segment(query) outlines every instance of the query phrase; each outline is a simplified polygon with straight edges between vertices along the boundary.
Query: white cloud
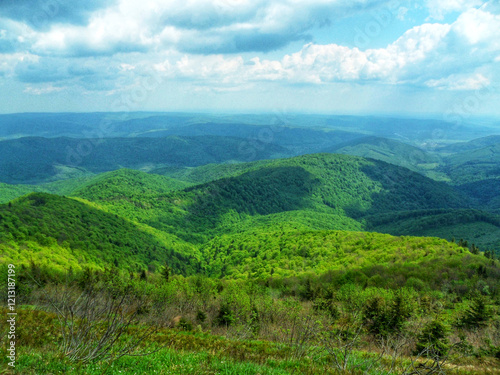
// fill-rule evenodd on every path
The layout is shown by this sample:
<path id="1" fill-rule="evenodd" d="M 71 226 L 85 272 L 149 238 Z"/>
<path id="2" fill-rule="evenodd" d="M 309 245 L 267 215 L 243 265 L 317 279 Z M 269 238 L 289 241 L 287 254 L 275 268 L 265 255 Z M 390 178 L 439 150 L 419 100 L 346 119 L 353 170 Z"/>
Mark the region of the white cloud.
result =
<path id="1" fill-rule="evenodd" d="M 117 5 L 94 12 L 85 25 L 55 24 L 48 30 L 38 32 L 38 39 L 33 46 L 33 50 L 41 54 L 56 54 L 62 56 L 77 56 L 97 54 L 111 55 L 121 52 L 148 51 L 169 48 L 173 48 L 183 52 L 204 54 L 219 53 L 236 53 L 248 51 L 268 51 L 275 50 L 297 40 L 308 40 L 310 29 L 379 5 L 387 0 L 310 0 L 280 0 L 276 1 L 260 0 L 219 0 L 215 1 L 203 0 L 173 0 L 169 1 L 157 0 L 121 0 Z"/>
<path id="2" fill-rule="evenodd" d="M 478 71 L 479 67 L 494 64 L 500 54 L 500 16 L 487 7 L 465 9 L 453 24 L 427 23 L 408 30 L 398 39 L 384 48 L 360 49 L 334 44 L 307 43 L 297 52 L 287 54 L 281 58 L 264 58 L 256 53 L 239 54 L 209 53 L 215 51 L 230 52 L 272 49 L 295 38 L 301 38 L 307 30 L 324 21 L 336 10 L 343 16 L 383 2 L 382 0 L 279 0 L 274 2 L 261 0 L 173 1 L 147 0 L 122 0 L 118 5 L 92 13 L 86 25 L 56 24 L 46 31 L 34 31 L 27 27 L 21 34 L 32 53 L 23 55 L 27 60 L 21 62 L 19 53 L 7 55 L 5 63 L 0 56 L 0 75 L 17 73 L 18 80 L 31 84 L 38 82 L 67 82 L 90 90 L 117 91 L 129 87 L 136 78 L 152 72 L 167 79 L 193 83 L 202 86 L 213 85 L 214 90 L 229 91 L 264 81 L 313 84 L 340 82 L 398 84 L 409 84 L 448 90 L 465 90 L 472 86 L 491 84 L 487 68 Z M 436 2 L 438 9 L 461 9 L 466 6 L 466 0 Z M 0 33 L 0 40 L 4 40 L 20 23 L 12 23 Z M 262 41 L 269 43 L 268 48 L 261 45 Z"/>
<path id="3" fill-rule="evenodd" d="M 294 82 L 317 83 L 337 81 L 349 81 L 378 80 L 395 83 L 407 74 L 406 67 L 413 64 L 417 64 L 425 59 L 436 49 L 450 29 L 450 25 L 426 24 L 408 31 L 399 39 L 385 48 L 362 51 L 357 48 L 351 48 L 334 44 L 326 45 L 307 44 L 300 52 L 285 56 L 281 61 L 256 61 L 256 67 L 249 70 L 257 80 L 261 74 L 264 70 L 268 75 L 271 71 L 275 77 L 285 78 Z"/>
<path id="4" fill-rule="evenodd" d="M 461 14 L 453 26 L 453 31 L 462 39 L 473 45 L 482 44 L 482 48 L 495 49 L 500 49 L 500 15 L 491 13 L 480 9 L 470 9 Z"/>
<path id="5" fill-rule="evenodd" d="M 33 95 L 42 95 L 54 93 L 63 91 L 67 88 L 61 87 L 55 87 L 51 85 L 45 85 L 47 86 L 37 87 L 29 86 L 25 88 L 24 92 Z"/>
<path id="6" fill-rule="evenodd" d="M 477 73 L 470 75 L 460 75 L 454 74 L 449 76 L 445 78 L 430 80 L 425 83 L 427 87 L 436 88 L 442 90 L 479 90 L 486 87 L 490 85 L 490 80 L 481 74 Z"/>
<path id="7" fill-rule="evenodd" d="M 426 3 L 430 13 L 430 17 L 437 20 L 442 20 L 447 13 L 454 12 L 462 12 L 474 7 L 482 6 L 486 2 L 483 0 L 427 0 Z"/>

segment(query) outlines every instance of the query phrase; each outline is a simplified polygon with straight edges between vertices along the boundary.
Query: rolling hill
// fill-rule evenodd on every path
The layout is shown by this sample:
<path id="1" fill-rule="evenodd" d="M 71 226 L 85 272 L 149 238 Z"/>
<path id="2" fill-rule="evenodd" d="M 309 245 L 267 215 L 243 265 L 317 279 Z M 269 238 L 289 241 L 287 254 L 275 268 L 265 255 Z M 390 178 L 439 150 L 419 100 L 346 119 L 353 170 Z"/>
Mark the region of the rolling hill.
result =
<path id="1" fill-rule="evenodd" d="M 456 244 L 436 238 L 399 237 L 375 233 L 368 233 L 336 231 L 249 231 L 242 234 L 216 237 L 201 248 L 204 261 L 203 270 L 207 274 L 214 277 L 247 278 L 291 277 L 310 273 L 319 275 L 334 271 L 360 270 L 378 267 L 379 271 L 386 268 L 412 269 L 411 273 L 420 278 L 426 278 L 421 270 L 419 274 L 415 272 L 419 265 L 425 264 L 436 271 L 440 268 L 444 268 L 449 261 L 454 262 L 456 267 L 469 252 Z M 439 278 L 438 273 L 429 272 L 431 277 Z M 369 277 L 362 275 L 367 283 Z"/>
<path id="2" fill-rule="evenodd" d="M 323 150 L 328 152 L 359 156 L 384 161 L 388 163 L 404 167 L 427 176 L 436 180 L 446 180 L 446 176 L 435 171 L 441 162 L 440 157 L 408 144 L 398 141 L 390 139 L 372 136 L 360 138 Z"/>
<path id="3" fill-rule="evenodd" d="M 454 154 L 445 158 L 445 164 L 441 170 L 451 178 L 453 184 L 458 185 L 479 181 L 500 178 L 500 143 L 496 143 L 486 147 L 469 151 Z"/>
<path id="4" fill-rule="evenodd" d="M 0 206 L 0 246 L 3 262 L 12 262 L 18 264 L 26 264 L 33 261 L 54 269 L 66 270 L 71 266 L 75 271 L 85 266 L 102 268 L 106 266 L 116 265 L 134 271 L 144 269 L 149 266 L 156 267 L 167 261 L 176 272 L 193 273 L 197 266 L 197 250 L 190 245 L 172 236 L 157 231 L 144 225 L 137 225 L 116 215 L 100 210 L 97 206 L 76 200 L 45 193 L 33 193 Z"/>
<path id="5" fill-rule="evenodd" d="M 196 166 L 211 163 L 220 163 L 232 161 L 248 161 L 288 155 L 285 149 L 276 145 L 257 141 L 250 147 L 245 140 L 237 138 L 209 136 L 197 137 L 181 137 L 173 136 L 165 138 L 109 138 L 95 139 L 51 138 L 30 137 L 11 140 L 0 141 L 0 152 L 3 156 L 0 162 L 0 182 L 15 184 L 33 184 L 77 177 L 124 168 L 143 169 L 147 170 L 155 167 L 168 165 L 177 166 Z"/>
<path id="6" fill-rule="evenodd" d="M 188 241 L 203 242 L 217 234 L 245 230 L 252 226 L 287 225 L 299 228 L 324 229 L 362 230 L 366 223 L 362 220 L 366 216 L 405 210 L 467 208 L 471 204 L 466 197 L 445 184 L 431 180 L 409 170 L 379 161 L 344 155 L 326 154 L 315 154 L 286 159 L 272 160 L 236 165 L 235 169 L 225 170 L 232 177 L 222 177 L 224 173 L 217 165 L 215 174 L 221 177 L 217 180 L 171 192 L 156 191 L 150 195 L 141 195 L 141 205 L 134 204 L 128 197 L 127 189 L 133 190 L 142 183 L 141 174 L 135 174 L 123 192 L 107 194 L 106 187 L 114 185 L 104 178 L 97 189 L 82 188 L 74 193 L 78 196 L 105 206 L 111 211 L 145 223 L 158 229 L 173 233 Z M 200 167 L 204 170 L 199 176 L 210 174 L 209 167 Z"/>
<path id="7" fill-rule="evenodd" d="M 470 141 L 466 142 L 461 142 L 448 145 L 437 149 L 438 152 L 445 154 L 450 154 L 466 152 L 478 150 L 486 147 L 493 146 L 500 143 L 500 135 L 490 135 L 490 136 L 474 139 Z"/>
<path id="8" fill-rule="evenodd" d="M 489 179 L 458 185 L 457 188 L 458 189 L 466 194 L 477 202 L 477 204 L 481 209 L 493 212 L 500 213 L 500 176 L 499 178 Z"/>
<path id="9" fill-rule="evenodd" d="M 474 244 L 484 251 L 490 249 L 500 254 L 500 216 L 489 212 L 469 209 L 457 209 L 453 210 L 429 210 L 405 211 L 388 214 L 375 215 L 365 218 L 369 224 L 367 230 L 383 233 L 389 233 L 395 235 L 432 236 L 458 241 L 461 239 L 468 241 L 469 245 Z"/>

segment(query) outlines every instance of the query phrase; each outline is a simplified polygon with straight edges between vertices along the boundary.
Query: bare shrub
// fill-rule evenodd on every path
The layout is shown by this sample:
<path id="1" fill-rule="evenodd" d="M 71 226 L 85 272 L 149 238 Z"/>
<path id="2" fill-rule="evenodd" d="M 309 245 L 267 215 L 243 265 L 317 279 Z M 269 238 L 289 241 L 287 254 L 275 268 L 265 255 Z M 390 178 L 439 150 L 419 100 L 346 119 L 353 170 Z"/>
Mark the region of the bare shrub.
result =
<path id="1" fill-rule="evenodd" d="M 103 286 L 98 286 L 90 284 L 83 291 L 75 286 L 62 285 L 46 287 L 43 291 L 42 302 L 57 314 L 62 338 L 60 345 L 60 351 L 72 361 L 86 363 L 99 360 L 115 360 L 126 355 L 143 356 L 152 352 L 144 350 L 138 351 L 138 347 L 158 329 L 151 325 L 139 327 L 138 313 L 141 306 L 140 300 L 130 295 L 125 291 L 118 293 Z"/>

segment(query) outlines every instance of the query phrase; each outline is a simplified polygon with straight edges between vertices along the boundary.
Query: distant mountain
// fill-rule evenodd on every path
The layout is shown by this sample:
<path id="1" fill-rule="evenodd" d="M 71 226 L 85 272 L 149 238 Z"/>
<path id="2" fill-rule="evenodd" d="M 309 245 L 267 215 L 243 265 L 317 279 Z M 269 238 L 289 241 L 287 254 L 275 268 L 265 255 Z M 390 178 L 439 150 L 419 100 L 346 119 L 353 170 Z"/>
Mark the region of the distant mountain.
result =
<path id="1" fill-rule="evenodd" d="M 453 184 L 460 185 L 467 183 L 500 178 L 500 143 L 496 143 L 486 147 L 454 154 L 445 158 L 445 165 L 440 169 L 452 179 Z"/>
<path id="2" fill-rule="evenodd" d="M 443 179 L 446 177 L 438 174 L 433 170 L 440 164 L 440 158 L 421 149 L 411 145 L 398 141 L 390 139 L 372 136 L 369 136 L 360 138 L 325 149 L 324 152 L 332 152 L 371 158 L 407 168 L 436 179 Z"/>
<path id="3" fill-rule="evenodd" d="M 124 168 L 142 169 L 146 170 L 166 165 L 179 166 L 196 166 L 211 163 L 220 163 L 234 161 L 247 161 L 271 158 L 288 155 L 288 151 L 282 147 L 269 143 L 255 141 L 251 144 L 244 139 L 229 137 L 206 136 L 200 137 L 182 137 L 172 136 L 165 138 L 109 138 L 97 139 L 49 138 L 31 137 L 0 141 L 0 182 L 15 184 L 26 183 L 31 184 L 81 176 Z"/>
<path id="4" fill-rule="evenodd" d="M 218 136 L 227 136 L 243 138 L 251 143 L 256 142 L 275 144 L 286 148 L 291 156 L 295 156 L 303 154 L 320 152 L 325 148 L 360 137 L 360 134 L 344 131 L 329 131 L 314 129 L 273 125 L 252 125 L 241 123 L 221 123 L 208 122 L 204 123 L 182 126 L 174 126 L 164 130 L 151 131 L 138 134 L 142 137 L 161 137 L 174 135 L 185 136 L 203 136 L 207 135 Z M 134 120 L 134 122 L 140 122 L 140 120 Z"/>
<path id="5" fill-rule="evenodd" d="M 451 144 L 440 148 L 436 150 L 442 153 L 459 153 L 477 150 L 487 147 L 497 145 L 495 144 L 500 144 L 500 135 L 491 135 L 489 136 L 475 139 L 468 142 L 463 142 Z"/>
<path id="6" fill-rule="evenodd" d="M 4 258 L 15 260 L 16 264 L 21 263 L 27 264 L 30 260 L 55 268 L 63 269 L 71 267 L 79 269 L 84 266 L 101 267 L 116 265 L 135 271 L 151 266 L 161 266 L 166 260 L 176 272 L 189 273 L 195 272 L 197 251 L 190 245 L 170 235 L 156 231 L 143 225 L 138 225 L 93 206 L 80 201 L 44 193 L 34 193 L 18 199 L 8 204 L 0 205 L 0 248 Z"/>
<path id="7" fill-rule="evenodd" d="M 300 114 L 285 112 L 254 114 L 173 113 L 154 112 L 52 113 L 25 113 L 0 115 L 0 140 L 31 136 L 49 137 L 98 138 L 181 135 L 191 136 L 196 135 L 218 135 L 242 137 L 261 135 L 268 139 L 269 130 L 275 133 L 277 139 L 284 137 L 277 132 L 280 128 L 291 130 L 292 137 L 294 129 L 299 129 L 320 132 L 326 131 L 383 137 L 433 149 L 443 144 L 448 144 L 453 141 L 468 141 L 474 138 L 491 135 L 494 131 L 489 127 L 478 124 L 458 125 L 435 119 L 418 119 L 381 116 L 360 116 Z M 305 142 L 309 142 L 308 137 L 302 137 Z M 317 152 L 322 149 L 316 149 L 309 152 Z M 310 134 L 311 141 L 315 135 Z M 323 149 L 330 145 L 323 145 Z"/>

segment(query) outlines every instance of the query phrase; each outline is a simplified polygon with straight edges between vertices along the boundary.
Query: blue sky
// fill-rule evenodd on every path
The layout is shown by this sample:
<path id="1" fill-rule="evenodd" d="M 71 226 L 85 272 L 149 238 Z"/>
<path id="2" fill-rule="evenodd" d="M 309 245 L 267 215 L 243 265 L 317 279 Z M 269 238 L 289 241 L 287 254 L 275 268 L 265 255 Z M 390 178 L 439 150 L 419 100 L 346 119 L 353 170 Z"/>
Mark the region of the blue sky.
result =
<path id="1" fill-rule="evenodd" d="M 385 1 L 380 0 L 85 0 L 1 0 L 0 5 L 0 112 L 93 111 L 279 111 L 362 114 L 375 113 L 392 113 L 414 115 L 436 115 L 451 120 L 478 115 L 500 116 L 500 5 L 498 1 L 458 0 Z"/>

